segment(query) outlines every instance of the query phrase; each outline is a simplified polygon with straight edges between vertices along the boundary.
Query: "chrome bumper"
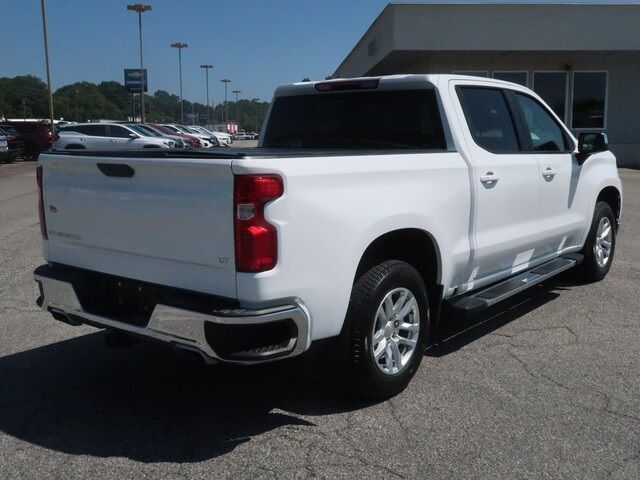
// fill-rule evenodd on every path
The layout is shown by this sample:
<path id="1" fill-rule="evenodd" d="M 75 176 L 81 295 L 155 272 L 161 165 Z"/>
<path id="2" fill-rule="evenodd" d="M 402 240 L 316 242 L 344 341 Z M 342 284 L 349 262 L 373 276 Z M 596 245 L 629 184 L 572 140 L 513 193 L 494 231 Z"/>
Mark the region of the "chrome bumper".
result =
<path id="1" fill-rule="evenodd" d="M 298 300 L 289 305 L 257 310 L 238 309 L 214 311 L 211 315 L 160 304 L 156 305 L 146 326 L 137 325 L 97 315 L 84 311 L 74 288 L 71 283 L 39 274 L 37 269 L 33 276 L 41 289 L 41 296 L 38 300 L 38 304 L 42 309 L 51 313 L 58 319 L 65 319 L 72 324 L 85 323 L 91 325 L 117 329 L 167 342 L 179 348 L 199 352 L 208 363 L 223 361 L 228 363 L 251 364 L 286 358 L 298 355 L 308 349 L 310 342 L 309 316 L 305 307 Z M 207 322 L 230 325 L 254 325 L 291 319 L 297 327 L 297 337 L 291 338 L 286 346 L 278 349 L 255 353 L 243 359 L 234 359 L 222 358 L 214 351 L 206 340 L 205 329 Z"/>

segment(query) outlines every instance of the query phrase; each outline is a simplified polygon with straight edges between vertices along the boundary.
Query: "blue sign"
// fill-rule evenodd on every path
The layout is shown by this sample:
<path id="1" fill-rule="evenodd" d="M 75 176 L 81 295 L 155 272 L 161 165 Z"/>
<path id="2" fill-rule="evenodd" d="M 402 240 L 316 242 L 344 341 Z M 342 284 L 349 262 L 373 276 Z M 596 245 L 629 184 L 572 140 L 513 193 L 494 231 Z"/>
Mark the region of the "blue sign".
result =
<path id="1" fill-rule="evenodd" d="M 128 92 L 141 93 L 141 85 L 145 86 L 144 87 L 144 92 L 148 92 L 147 75 L 147 71 L 145 68 L 143 71 L 143 75 L 141 75 L 141 69 L 124 69 L 124 74 L 125 86 Z M 140 77 L 144 76 L 143 81 Z"/>

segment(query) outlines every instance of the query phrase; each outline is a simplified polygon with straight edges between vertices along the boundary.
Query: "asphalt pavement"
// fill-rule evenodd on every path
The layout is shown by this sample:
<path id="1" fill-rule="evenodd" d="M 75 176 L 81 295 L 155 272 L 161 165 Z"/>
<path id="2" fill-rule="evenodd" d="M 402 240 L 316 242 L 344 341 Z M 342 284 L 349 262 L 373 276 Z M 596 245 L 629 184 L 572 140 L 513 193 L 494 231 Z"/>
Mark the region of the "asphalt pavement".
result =
<path id="1" fill-rule="evenodd" d="M 405 392 L 389 401 L 373 403 L 355 400 L 336 386 L 306 375 L 299 362 L 245 368 L 208 367 L 180 358 L 160 345 L 143 342 L 128 348 L 106 348 L 104 332 L 88 327 L 71 327 L 56 321 L 36 307 L 37 290 L 31 271 L 42 262 L 34 163 L 0 164 L 0 479 L 51 479 L 144 478 L 162 479 L 237 478 L 450 478 L 457 479 L 514 478 L 640 479 L 640 235 L 640 171 L 622 170 L 625 199 L 615 261 L 607 279 L 596 284 L 582 284 L 569 274 L 522 293 L 507 304 L 470 319 L 449 318 L 439 333 L 442 341 L 430 348 L 415 378 Z M 324 368 L 334 368 L 329 359 Z"/>

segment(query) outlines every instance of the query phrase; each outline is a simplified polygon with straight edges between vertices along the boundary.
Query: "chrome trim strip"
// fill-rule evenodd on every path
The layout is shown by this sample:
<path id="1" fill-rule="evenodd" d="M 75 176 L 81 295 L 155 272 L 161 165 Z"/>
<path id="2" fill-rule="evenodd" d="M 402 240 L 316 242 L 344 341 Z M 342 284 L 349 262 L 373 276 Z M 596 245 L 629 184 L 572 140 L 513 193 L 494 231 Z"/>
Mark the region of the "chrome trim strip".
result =
<path id="1" fill-rule="evenodd" d="M 41 308 L 46 311 L 53 309 L 57 312 L 82 318 L 94 323 L 153 338 L 198 351 L 208 358 L 229 363 L 248 364 L 261 363 L 272 360 L 277 360 L 299 355 L 308 349 L 310 342 L 309 314 L 303 304 L 297 298 L 293 304 L 260 310 L 220 310 L 211 315 L 159 304 L 155 307 L 147 326 L 140 326 L 85 312 L 82 307 L 72 284 L 34 273 L 35 280 L 41 284 L 43 297 Z M 263 354 L 255 355 L 265 359 L 221 359 L 209 345 L 205 336 L 205 322 L 222 324 L 247 325 L 265 323 L 290 318 L 296 324 L 298 331 L 298 338 L 292 338 L 286 348 Z"/>

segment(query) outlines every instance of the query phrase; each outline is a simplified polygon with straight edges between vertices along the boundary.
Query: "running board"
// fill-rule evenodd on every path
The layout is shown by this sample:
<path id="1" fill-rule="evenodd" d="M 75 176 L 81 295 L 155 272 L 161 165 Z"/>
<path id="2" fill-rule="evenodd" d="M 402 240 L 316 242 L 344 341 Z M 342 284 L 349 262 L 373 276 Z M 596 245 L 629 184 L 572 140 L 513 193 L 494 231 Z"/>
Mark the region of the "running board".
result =
<path id="1" fill-rule="evenodd" d="M 475 314 L 524 290 L 571 268 L 580 264 L 584 258 L 583 254 L 571 253 L 562 256 L 531 269 L 525 271 L 498 283 L 466 295 L 454 298 L 447 302 L 454 311 L 463 312 L 467 314 Z"/>

